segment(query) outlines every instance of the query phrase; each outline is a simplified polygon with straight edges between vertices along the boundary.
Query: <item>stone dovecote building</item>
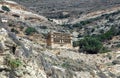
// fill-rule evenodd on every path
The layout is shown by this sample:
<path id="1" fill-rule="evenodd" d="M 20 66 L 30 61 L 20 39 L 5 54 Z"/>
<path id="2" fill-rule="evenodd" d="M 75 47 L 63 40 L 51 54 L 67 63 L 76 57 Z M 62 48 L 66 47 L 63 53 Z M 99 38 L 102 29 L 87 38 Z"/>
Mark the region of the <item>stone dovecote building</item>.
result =
<path id="1" fill-rule="evenodd" d="M 72 49 L 73 48 L 72 45 L 72 38 L 71 34 L 58 32 L 50 32 L 49 34 L 48 32 L 47 42 L 47 46 L 51 47 L 52 48 L 61 48 Z"/>

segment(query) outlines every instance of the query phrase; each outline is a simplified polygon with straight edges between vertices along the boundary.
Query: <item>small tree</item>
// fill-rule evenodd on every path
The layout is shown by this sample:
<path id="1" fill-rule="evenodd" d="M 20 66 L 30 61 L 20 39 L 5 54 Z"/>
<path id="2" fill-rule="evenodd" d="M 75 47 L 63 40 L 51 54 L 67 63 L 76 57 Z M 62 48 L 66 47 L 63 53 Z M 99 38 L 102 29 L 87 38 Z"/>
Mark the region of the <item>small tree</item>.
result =
<path id="1" fill-rule="evenodd" d="M 10 10 L 7 6 L 2 6 L 2 10 L 6 11 L 7 12 L 11 11 Z"/>
<path id="2" fill-rule="evenodd" d="M 118 31 L 114 26 L 112 27 L 108 30 L 108 31 L 103 34 L 102 34 L 99 36 L 101 41 L 110 40 L 113 36 L 117 35 Z"/>
<path id="3" fill-rule="evenodd" d="M 95 38 L 89 37 L 85 37 L 84 39 L 80 40 L 79 45 L 80 45 L 80 49 L 81 49 L 87 53 L 92 54 L 94 54 L 99 53 L 103 46 L 101 42 Z"/>
<path id="4" fill-rule="evenodd" d="M 29 35 L 30 35 L 37 32 L 35 28 L 31 27 L 28 27 L 25 31 L 26 34 Z"/>
<path id="5" fill-rule="evenodd" d="M 12 68 L 17 68 L 22 65 L 22 62 L 18 59 L 11 59 L 10 61 L 9 59 L 8 65 Z"/>

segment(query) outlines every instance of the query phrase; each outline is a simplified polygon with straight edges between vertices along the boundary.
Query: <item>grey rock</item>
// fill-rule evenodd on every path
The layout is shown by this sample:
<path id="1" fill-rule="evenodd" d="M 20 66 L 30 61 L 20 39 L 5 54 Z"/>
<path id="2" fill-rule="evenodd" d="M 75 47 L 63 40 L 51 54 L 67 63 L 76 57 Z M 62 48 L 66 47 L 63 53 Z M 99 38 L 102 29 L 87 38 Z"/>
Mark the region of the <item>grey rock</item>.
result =
<path id="1" fill-rule="evenodd" d="M 115 64 L 120 64 L 120 60 L 114 60 L 113 59 L 112 64 L 117 65 Z"/>
<path id="2" fill-rule="evenodd" d="M 22 77 L 23 75 L 23 74 L 22 70 L 15 70 L 14 72 L 16 77 Z"/>

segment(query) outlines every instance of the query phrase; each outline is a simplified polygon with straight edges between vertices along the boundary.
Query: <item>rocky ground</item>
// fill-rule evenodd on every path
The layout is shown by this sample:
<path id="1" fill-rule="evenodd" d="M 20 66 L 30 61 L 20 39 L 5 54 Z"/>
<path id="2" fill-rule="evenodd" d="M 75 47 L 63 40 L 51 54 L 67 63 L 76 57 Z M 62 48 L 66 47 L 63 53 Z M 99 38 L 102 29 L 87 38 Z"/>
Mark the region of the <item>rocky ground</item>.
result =
<path id="1" fill-rule="evenodd" d="M 119 50 L 102 54 L 95 54 L 93 55 L 80 53 L 69 50 L 63 49 L 59 50 L 55 49 L 51 50 L 46 48 L 39 44 L 26 39 L 19 40 L 20 44 L 18 46 L 18 43 L 14 42 L 13 39 L 16 40 L 18 39 L 14 37 L 9 34 L 10 33 L 3 28 L 2 27 L 0 34 L 5 33 L 6 33 L 6 37 L 5 37 L 1 35 L 2 38 L 5 38 L 5 41 L 0 43 L 2 44 L 1 45 L 3 52 L 1 52 L 0 57 L 0 65 L 1 63 L 0 70 L 0 77 L 3 78 L 119 78 L 120 76 L 120 54 Z M 18 67 L 11 67 L 11 66 L 7 60 L 8 59 L 18 59 L 21 61 L 21 65 Z M 15 52 L 12 50 L 14 45 L 17 45 Z M 24 43 L 24 45 L 21 44 Z M 4 48 L 3 46 L 4 44 Z M 9 48 L 8 46 L 9 44 Z"/>
<path id="2" fill-rule="evenodd" d="M 54 23 L 49 21 L 50 22 L 41 22 L 36 24 L 37 21 L 33 22 L 30 20 L 25 21 L 18 19 L 10 19 L 8 23 L 4 23 L 0 22 L 0 78 L 120 78 L 120 49 L 118 48 L 111 52 L 99 54 L 84 54 L 77 51 L 79 50 L 61 49 L 50 49 L 46 48 L 46 44 L 45 42 L 41 40 L 35 41 L 33 36 L 33 40 L 29 39 L 29 35 L 28 37 L 24 32 L 25 31 L 20 31 L 18 32 L 23 32 L 24 36 L 22 34 L 22 36 L 10 31 L 10 28 L 20 28 L 20 26 L 29 27 L 27 26 L 35 27 L 39 33 L 40 34 L 44 32 L 45 33 L 47 29 L 42 29 L 41 27 L 45 26 L 50 27 L 49 30 L 54 30 L 58 31 L 63 29 L 61 28 L 65 28 L 65 30 L 74 31 L 72 30 L 76 31 L 77 35 L 83 31 L 92 34 L 91 29 L 95 29 L 95 34 L 101 30 L 105 31 L 109 29 L 112 25 L 117 25 L 115 26 L 119 28 L 119 13 L 118 13 L 114 15 L 109 15 L 108 19 L 103 19 L 107 16 L 103 16 L 89 24 L 83 25 L 86 26 L 81 29 L 76 27 L 77 28 L 71 28 L 74 30 L 69 29 L 69 27 L 62 27 L 58 26 L 56 27 Z M 115 43 L 119 42 L 119 36 L 113 38 L 110 42 Z M 0 18 L 4 18 L 2 17 L 4 16 L 8 17 L 8 16 L 5 12 L 4 14 L 0 14 L 1 16 Z M 45 37 L 46 34 L 41 34 Z M 41 38 L 44 39 L 46 38 Z M 113 42 L 116 41 L 118 42 Z"/>

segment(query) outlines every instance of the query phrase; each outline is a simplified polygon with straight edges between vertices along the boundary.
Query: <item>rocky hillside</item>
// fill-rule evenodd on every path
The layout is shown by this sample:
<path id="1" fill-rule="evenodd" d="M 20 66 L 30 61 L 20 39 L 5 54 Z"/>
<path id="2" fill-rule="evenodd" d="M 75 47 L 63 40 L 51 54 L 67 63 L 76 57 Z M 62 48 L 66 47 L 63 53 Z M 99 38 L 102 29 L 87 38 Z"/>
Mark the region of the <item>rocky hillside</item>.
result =
<path id="1" fill-rule="evenodd" d="M 76 1 L 72 0 L 25 0 L 27 1 L 21 0 L 12 0 L 15 1 L 31 9 L 32 10 L 36 11 L 36 12 L 46 16 L 49 17 L 58 17 L 55 15 L 59 15 L 60 12 L 67 12 L 71 15 L 69 16 L 73 16 L 77 17 L 81 15 L 83 12 L 83 14 L 85 13 L 94 11 L 102 9 L 106 9 L 111 8 L 111 7 L 120 5 L 120 1 L 118 0 L 74 0 Z"/>
<path id="2" fill-rule="evenodd" d="M 0 3 L 0 17 L 5 18 L 6 18 L 11 21 L 15 21 L 13 23 L 16 22 L 18 23 L 18 22 L 22 24 L 24 23 L 24 27 L 25 25 L 28 26 L 36 28 L 37 31 L 39 32 L 46 33 L 50 31 L 51 30 L 56 30 L 54 29 L 59 30 L 55 27 L 59 26 L 55 24 L 57 23 L 52 22 L 47 18 L 41 15 L 36 14 L 35 12 L 31 11 L 25 7 L 16 3 L 17 2 L 9 1 L 4 1 L 6 2 L 2 1 Z M 9 11 L 10 12 L 6 12 L 6 9 L 4 11 L 3 7 L 7 7 L 7 8 Z M 10 24 L 13 22 L 11 22 L 7 23 Z M 44 30 L 41 30 L 42 29 Z"/>
<path id="3" fill-rule="evenodd" d="M 18 40 L 18 37 L 9 32 L 3 28 L 0 30 L 1 38 L 2 38 L 4 38 L 4 42 L 3 39 L 2 39 L 1 46 L 0 62 L 1 66 L 0 67 L 0 77 L 3 78 L 44 78 L 85 78 L 119 78 L 120 76 L 120 70 L 119 72 L 120 64 L 120 52 L 118 51 L 109 53 L 93 55 L 87 54 L 78 53 L 73 51 L 67 50 L 50 50 L 44 47 L 40 44 L 34 42 L 27 39 L 22 38 L 21 40 Z M 3 35 L 3 33 L 5 34 L 7 35 Z M 16 49 L 13 48 L 16 47 Z"/>
<path id="4" fill-rule="evenodd" d="M 41 15 L 48 17 L 46 18 L 54 19 L 52 20 L 58 24 L 69 23 L 73 22 L 71 23 L 73 23 L 90 17 L 96 15 L 94 16 L 98 16 L 104 13 L 108 13 L 114 10 L 114 9 L 119 7 L 120 5 L 120 1 L 118 0 L 74 0 L 76 1 L 72 0 L 66 0 L 68 1 L 60 0 L 61 1 L 55 0 L 50 0 L 52 1 L 46 0 L 26 0 L 28 1 L 12 0 L 15 1 L 27 7 L 32 10 L 38 12 L 36 13 L 43 14 Z M 35 4 L 32 4 L 33 3 Z"/>
<path id="5" fill-rule="evenodd" d="M 78 51 L 79 50 L 63 49 L 48 49 L 46 46 L 46 33 L 53 30 L 56 31 L 68 32 L 72 34 L 73 32 L 73 40 L 80 39 L 88 35 L 97 35 L 102 34 L 106 32 L 114 26 L 117 30 L 119 33 L 120 25 L 120 20 L 119 22 L 120 16 L 120 11 L 115 9 L 115 10 L 116 11 L 105 14 L 100 15 L 96 17 L 87 19 L 73 23 L 69 23 L 61 25 L 57 25 L 55 22 L 50 19 L 48 19 L 31 11 L 19 4 L 14 2 L 8 1 L 4 1 L 0 2 L 0 55 L 0 78 L 120 78 L 120 52 L 119 45 L 117 46 L 118 48 L 115 47 L 117 44 L 120 44 L 120 39 L 119 35 L 113 37 L 109 40 L 103 43 L 109 48 L 112 48 L 112 52 L 93 54 L 84 54 Z M 20 4 L 24 4 L 27 6 L 33 5 L 36 7 L 37 4 L 40 4 L 36 1 L 34 1 L 38 3 L 33 4 L 32 2 L 35 0 L 21 0 Z M 111 5 L 110 5 L 109 4 L 108 0 L 105 1 L 107 1 L 105 5 L 107 5 L 111 6 L 112 8 L 112 4 L 115 5 L 119 5 L 119 1 L 115 0 L 111 0 Z M 99 4 L 100 6 L 103 2 L 104 1 L 96 0 Z M 63 1 L 64 4 L 68 3 L 69 5 L 71 0 L 67 1 Z M 55 5 L 57 1 L 51 0 L 52 1 L 50 6 L 51 6 L 53 2 Z M 93 1 L 95 0 L 90 1 L 91 5 L 91 7 L 94 2 Z M 44 1 L 48 1 L 47 0 L 41 1 L 44 5 Z M 83 0 L 82 3 L 85 1 L 90 2 L 86 0 Z M 28 5 L 25 3 L 29 1 Z M 46 12 L 44 11 L 40 10 L 42 11 L 40 12 Z M 60 0 L 61 3 L 62 0 Z M 71 4 L 73 4 L 72 1 Z M 7 10 L 5 8 L 6 6 Z M 59 5 L 59 0 L 58 3 Z"/>

